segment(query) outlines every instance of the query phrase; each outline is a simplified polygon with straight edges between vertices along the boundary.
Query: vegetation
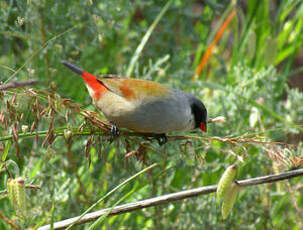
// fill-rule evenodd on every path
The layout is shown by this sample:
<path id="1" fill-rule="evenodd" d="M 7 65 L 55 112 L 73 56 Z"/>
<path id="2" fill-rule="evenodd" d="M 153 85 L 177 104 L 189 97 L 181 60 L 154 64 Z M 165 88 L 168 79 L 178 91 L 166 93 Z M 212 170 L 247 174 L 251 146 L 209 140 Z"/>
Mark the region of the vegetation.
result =
<path id="1" fill-rule="evenodd" d="M 0 81 L 4 84 L 38 79 L 39 83 L 22 88 L 20 87 L 0 91 L 0 195 L 0 229 L 35 229 L 43 225 L 80 215 L 94 204 L 94 210 L 113 207 L 119 203 L 127 203 L 187 189 L 216 184 L 227 167 L 236 162 L 238 170 L 236 178 L 242 179 L 280 172 L 303 166 L 302 124 L 303 118 L 302 48 L 303 40 L 303 4 L 301 0 L 193 1 L 125 1 L 121 0 L 103 1 L 46 1 L 30 0 L 24 1 L 0 0 Z M 121 136 L 110 144 L 106 119 L 96 111 L 81 79 L 61 65 L 61 60 L 68 60 L 78 64 L 89 72 L 96 74 L 117 74 L 156 81 L 194 94 L 205 103 L 210 119 L 221 115 L 226 118 L 226 123 L 210 123 L 206 136 L 198 131 L 170 134 L 168 143 L 162 146 L 139 135 L 123 130 Z M 97 229 L 303 229 L 302 178 L 298 177 L 289 181 L 251 187 L 240 190 L 231 215 L 223 220 L 220 206 L 216 201 L 216 195 L 212 194 L 102 219 Z M 22 179 L 33 189 L 26 189 L 27 212 L 20 212 L 5 195 L 8 177 Z M 72 229 L 89 229 L 90 223 Z M 153 169 L 139 172 L 152 164 Z"/>

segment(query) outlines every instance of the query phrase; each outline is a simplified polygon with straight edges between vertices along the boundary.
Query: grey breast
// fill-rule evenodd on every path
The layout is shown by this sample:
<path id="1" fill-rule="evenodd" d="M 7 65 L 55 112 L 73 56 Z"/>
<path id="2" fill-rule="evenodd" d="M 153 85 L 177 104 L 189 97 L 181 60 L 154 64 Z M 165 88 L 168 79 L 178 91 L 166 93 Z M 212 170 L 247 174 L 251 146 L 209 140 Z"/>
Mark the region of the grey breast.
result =
<path id="1" fill-rule="evenodd" d="M 180 131 L 185 130 L 192 129 L 194 125 L 193 117 L 191 113 L 191 109 L 189 103 L 189 97 L 190 95 L 182 91 L 174 90 L 173 92 L 173 96 L 162 100 L 157 100 L 140 105 L 134 112 L 130 114 L 126 114 L 124 118 L 120 118 L 119 122 L 121 126 L 138 131 L 148 133 L 165 133 L 175 131 Z"/>

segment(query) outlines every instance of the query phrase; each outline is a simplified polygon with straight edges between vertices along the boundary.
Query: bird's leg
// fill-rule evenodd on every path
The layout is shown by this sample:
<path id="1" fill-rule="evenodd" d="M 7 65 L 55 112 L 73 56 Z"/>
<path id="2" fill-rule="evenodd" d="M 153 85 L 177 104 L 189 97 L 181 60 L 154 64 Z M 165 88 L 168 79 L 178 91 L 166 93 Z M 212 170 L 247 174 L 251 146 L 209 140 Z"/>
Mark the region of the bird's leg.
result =
<path id="1" fill-rule="evenodd" d="M 111 126 L 110 130 L 111 134 L 110 141 L 111 143 L 115 138 L 116 137 L 120 136 L 119 135 L 119 131 L 116 125 L 112 123 L 111 122 Z"/>
<path id="2" fill-rule="evenodd" d="M 166 143 L 167 143 L 168 139 L 165 133 L 163 134 L 159 134 L 155 137 L 158 142 L 160 146 Z"/>

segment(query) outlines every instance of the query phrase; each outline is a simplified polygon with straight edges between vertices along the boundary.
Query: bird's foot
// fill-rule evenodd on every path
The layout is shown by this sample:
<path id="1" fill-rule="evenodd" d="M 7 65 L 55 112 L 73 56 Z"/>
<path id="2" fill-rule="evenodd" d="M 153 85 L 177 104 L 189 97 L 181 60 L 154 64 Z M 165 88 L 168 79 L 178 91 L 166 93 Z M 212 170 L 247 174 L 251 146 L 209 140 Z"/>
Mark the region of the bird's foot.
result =
<path id="1" fill-rule="evenodd" d="M 111 125 L 110 131 L 111 133 L 110 142 L 113 142 L 114 139 L 119 136 L 119 131 L 116 125 L 112 124 Z"/>
<path id="2" fill-rule="evenodd" d="M 161 146 L 165 144 L 166 142 L 167 144 L 168 139 L 166 135 L 167 134 L 160 134 L 156 135 L 155 139 L 157 140 L 159 145 Z"/>

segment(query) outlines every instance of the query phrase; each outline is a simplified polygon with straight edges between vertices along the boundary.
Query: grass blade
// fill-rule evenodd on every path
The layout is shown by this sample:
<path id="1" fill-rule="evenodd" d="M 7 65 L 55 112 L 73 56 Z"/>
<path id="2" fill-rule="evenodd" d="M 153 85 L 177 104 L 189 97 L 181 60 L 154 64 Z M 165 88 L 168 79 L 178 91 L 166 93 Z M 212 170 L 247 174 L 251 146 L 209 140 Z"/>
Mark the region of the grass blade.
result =
<path id="1" fill-rule="evenodd" d="M 78 219 L 77 221 L 76 221 L 67 228 L 67 230 L 72 228 L 83 216 L 89 212 L 98 205 L 109 196 L 116 191 L 134 179 L 147 171 L 159 165 L 156 162 L 148 167 L 142 170 L 137 173 L 120 184 L 114 188 L 102 197 L 95 203 L 83 213 L 82 214 Z"/>
<path id="2" fill-rule="evenodd" d="M 202 58 L 199 65 L 198 66 L 192 79 L 193 81 L 197 79 L 201 73 L 208 60 L 212 54 L 212 52 L 216 45 L 219 41 L 224 32 L 232 19 L 235 15 L 237 10 L 233 9 L 220 28 L 213 41 L 207 49 Z"/>
<path id="3" fill-rule="evenodd" d="M 168 9 L 171 4 L 173 1 L 174 0 L 169 0 L 171 1 L 168 1 L 154 21 L 145 34 L 136 50 L 131 60 L 126 73 L 126 77 L 130 77 L 138 60 L 141 54 L 144 47 L 152 33 L 158 23 Z"/>

